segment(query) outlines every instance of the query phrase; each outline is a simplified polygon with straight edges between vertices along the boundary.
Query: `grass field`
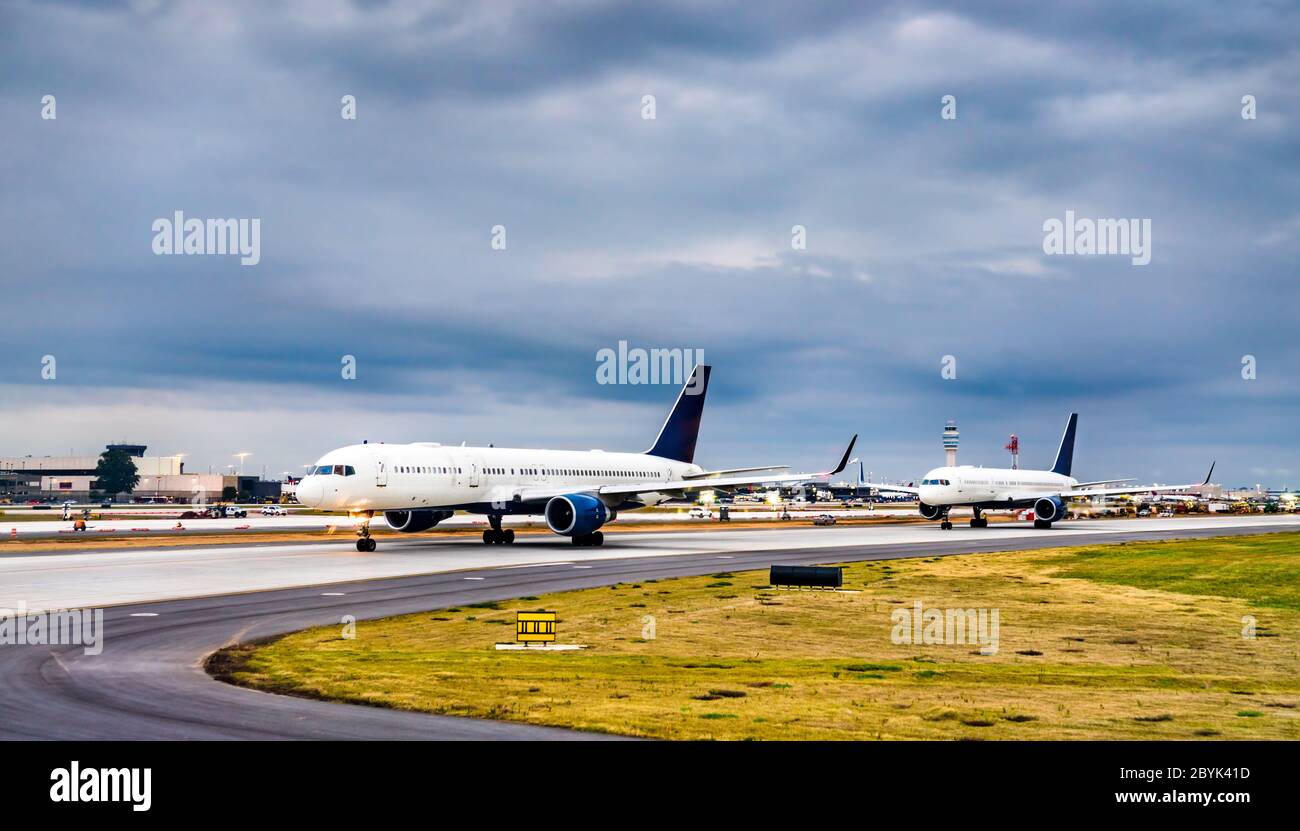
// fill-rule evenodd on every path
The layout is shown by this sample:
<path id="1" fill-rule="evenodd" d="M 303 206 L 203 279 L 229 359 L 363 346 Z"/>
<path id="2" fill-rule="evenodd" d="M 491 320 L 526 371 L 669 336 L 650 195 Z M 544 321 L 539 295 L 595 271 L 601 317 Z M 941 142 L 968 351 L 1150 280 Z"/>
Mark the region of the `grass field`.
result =
<path id="1" fill-rule="evenodd" d="M 627 584 L 357 623 L 355 639 L 344 639 L 338 626 L 309 630 L 257 647 L 238 647 L 214 657 L 210 668 L 222 678 L 265 690 L 360 703 L 672 739 L 843 739 L 1300 738 L 1300 533 L 1163 543 L 1141 543 L 850 564 L 845 569 L 846 594 L 770 590 L 765 570 Z M 987 643 L 926 642 L 897 631 L 896 609 L 911 613 L 917 600 L 926 608 L 997 611 L 996 654 Z M 497 652 L 492 644 L 513 639 L 515 610 L 557 610 L 561 642 L 588 644 L 582 652 Z"/>

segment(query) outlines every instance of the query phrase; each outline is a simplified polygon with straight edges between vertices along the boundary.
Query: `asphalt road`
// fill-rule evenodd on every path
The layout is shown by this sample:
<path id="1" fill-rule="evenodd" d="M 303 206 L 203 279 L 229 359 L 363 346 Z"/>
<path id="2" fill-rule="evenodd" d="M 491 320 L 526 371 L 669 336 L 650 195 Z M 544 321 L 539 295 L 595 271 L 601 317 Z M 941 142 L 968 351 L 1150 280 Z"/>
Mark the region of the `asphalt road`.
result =
<path id="1" fill-rule="evenodd" d="M 1139 528 L 1152 533 L 1203 527 L 1218 531 L 1239 526 L 1284 525 L 1300 530 L 1300 515 L 1206 516 L 1132 520 L 1074 520 L 1055 525 L 1050 532 L 1037 531 L 1027 522 L 1000 522 L 978 530 L 961 524 L 946 532 L 933 523 L 815 527 L 800 523 L 774 523 L 766 527 L 741 528 L 714 523 L 708 527 L 654 532 L 625 528 L 607 533 L 604 547 L 578 547 L 551 533 L 525 534 L 513 545 L 486 546 L 473 537 L 430 536 L 422 534 L 385 536 L 375 552 L 357 553 L 350 534 L 325 535 L 299 542 L 248 543 L 234 539 L 228 544 L 198 546 L 83 548 L 70 544 L 46 553 L 27 553 L 0 543 L 0 609 L 66 609 L 134 604 L 506 566 L 537 566 L 561 562 L 577 567 L 594 561 L 648 557 L 672 558 L 698 554 L 730 555 L 763 551 L 813 550 L 947 542 L 969 538 L 1004 541 L 1080 539 L 1089 535 L 1116 535 Z"/>
<path id="2" fill-rule="evenodd" d="M 355 739 L 595 739 L 603 736 L 500 722 L 437 716 L 279 696 L 230 686 L 211 679 L 201 668 L 205 657 L 222 646 L 320 625 L 339 624 L 346 614 L 361 620 L 553 591 L 667 577 L 764 568 L 773 563 L 809 564 L 957 554 L 1122 541 L 1220 536 L 1296 529 L 1294 523 L 1258 523 L 1247 526 L 1171 528 L 1063 535 L 1038 533 L 1012 539 L 963 534 L 941 541 L 897 544 L 599 559 L 585 562 L 506 566 L 111 607 L 105 610 L 104 648 L 100 655 L 85 654 L 80 646 L 0 646 L 0 738 L 88 740 Z"/>
<path id="3" fill-rule="evenodd" d="M 0 522 L 0 532 L 22 540 L 69 538 L 173 537 L 183 534 L 229 533 L 236 536 L 242 532 L 285 531 L 309 532 L 335 528 L 351 532 L 358 521 L 347 516 L 292 513 L 285 516 L 262 516 L 256 506 L 249 507 L 247 517 L 179 520 L 179 514 L 190 506 L 174 506 L 165 511 L 148 511 L 129 517 L 117 516 L 107 511 L 92 510 L 94 517 L 83 532 L 73 531 L 73 522 L 79 513 L 74 510 L 72 519 L 61 520 L 61 511 L 35 511 L 4 507 Z M 791 507 L 788 512 L 794 519 L 809 519 L 819 514 L 829 514 L 843 518 L 863 518 L 916 515 L 916 507 L 886 505 L 874 510 L 833 506 L 815 507 Z M 690 518 L 688 508 L 677 510 L 629 511 L 620 516 L 619 523 L 623 527 L 654 523 L 681 523 L 684 527 L 704 521 Z M 489 521 L 481 515 L 458 514 L 439 523 L 438 529 L 486 529 Z M 776 510 L 761 506 L 732 507 L 731 517 L 736 521 L 776 519 Z M 507 528 L 545 528 L 541 518 L 536 516 L 509 516 L 502 519 Z M 372 520 L 371 527 L 377 530 L 388 526 L 381 513 Z"/>

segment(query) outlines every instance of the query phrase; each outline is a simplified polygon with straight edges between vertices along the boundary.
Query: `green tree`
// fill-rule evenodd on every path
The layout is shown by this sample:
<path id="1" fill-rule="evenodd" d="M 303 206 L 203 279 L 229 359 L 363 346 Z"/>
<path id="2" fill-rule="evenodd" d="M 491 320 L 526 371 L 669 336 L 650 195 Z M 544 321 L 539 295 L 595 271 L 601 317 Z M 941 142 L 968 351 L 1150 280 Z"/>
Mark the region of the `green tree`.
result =
<path id="1" fill-rule="evenodd" d="M 97 488 L 109 494 L 131 493 L 140 481 L 134 461 L 125 452 L 118 450 L 106 450 L 100 457 L 96 468 Z"/>

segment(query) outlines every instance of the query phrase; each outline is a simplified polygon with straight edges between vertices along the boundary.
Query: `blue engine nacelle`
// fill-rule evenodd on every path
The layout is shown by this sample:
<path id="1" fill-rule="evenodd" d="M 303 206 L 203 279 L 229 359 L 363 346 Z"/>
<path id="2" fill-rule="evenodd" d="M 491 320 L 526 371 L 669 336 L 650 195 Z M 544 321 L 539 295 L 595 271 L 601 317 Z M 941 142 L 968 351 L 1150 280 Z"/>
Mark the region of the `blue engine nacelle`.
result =
<path id="1" fill-rule="evenodd" d="M 1036 521 L 1051 522 L 1056 521 L 1064 518 L 1066 511 L 1065 505 L 1062 499 L 1056 496 L 1039 498 L 1034 504 L 1034 515 Z"/>
<path id="2" fill-rule="evenodd" d="M 597 530 L 611 518 L 610 512 L 601 500 L 587 494 L 572 494 L 553 497 L 547 502 L 544 514 L 547 525 L 556 534 L 572 537 L 590 534 Z"/>
<path id="3" fill-rule="evenodd" d="M 386 511 L 384 515 L 386 521 L 392 530 L 404 533 L 415 533 L 427 530 L 433 527 L 441 521 L 453 515 L 453 511 L 439 511 L 427 510 L 414 510 Z"/>

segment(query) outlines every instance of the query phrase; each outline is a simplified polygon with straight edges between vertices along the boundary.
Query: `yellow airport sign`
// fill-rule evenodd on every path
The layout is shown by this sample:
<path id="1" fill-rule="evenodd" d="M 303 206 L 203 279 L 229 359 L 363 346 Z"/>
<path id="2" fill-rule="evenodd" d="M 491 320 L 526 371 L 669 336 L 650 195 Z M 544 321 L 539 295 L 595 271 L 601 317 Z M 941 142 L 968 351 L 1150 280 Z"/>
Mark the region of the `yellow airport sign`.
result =
<path id="1" fill-rule="evenodd" d="M 554 642 L 556 638 L 556 627 L 557 617 L 555 612 L 517 612 L 516 625 L 516 640 L 523 643 L 538 642 Z"/>

